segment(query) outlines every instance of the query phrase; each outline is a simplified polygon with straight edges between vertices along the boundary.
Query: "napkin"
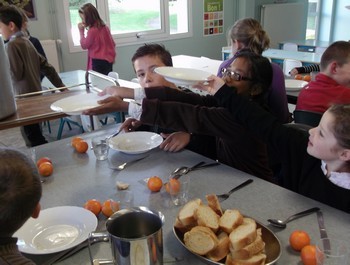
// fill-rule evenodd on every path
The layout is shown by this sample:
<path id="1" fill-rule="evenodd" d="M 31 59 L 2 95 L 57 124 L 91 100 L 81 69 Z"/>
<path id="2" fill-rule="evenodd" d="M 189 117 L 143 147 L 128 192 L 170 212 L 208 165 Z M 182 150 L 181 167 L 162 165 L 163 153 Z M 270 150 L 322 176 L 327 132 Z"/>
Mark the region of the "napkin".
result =
<path id="1" fill-rule="evenodd" d="M 0 89 L 0 119 L 2 119 L 11 115 L 16 112 L 16 105 L 13 93 L 12 81 L 11 80 L 9 60 L 8 59 L 7 54 L 5 51 L 4 42 L 1 35 L 0 36 L 0 77 L 1 82 Z"/>

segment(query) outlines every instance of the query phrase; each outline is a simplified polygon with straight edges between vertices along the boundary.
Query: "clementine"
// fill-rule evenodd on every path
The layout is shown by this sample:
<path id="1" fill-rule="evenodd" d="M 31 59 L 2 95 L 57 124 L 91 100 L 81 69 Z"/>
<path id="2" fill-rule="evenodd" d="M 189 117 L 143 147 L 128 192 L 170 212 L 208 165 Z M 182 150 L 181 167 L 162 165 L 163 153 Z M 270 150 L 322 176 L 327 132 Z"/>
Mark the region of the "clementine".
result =
<path id="1" fill-rule="evenodd" d="M 79 137 L 73 137 L 71 141 L 71 146 L 75 148 L 76 143 L 80 141 L 83 141 L 83 138 Z"/>
<path id="2" fill-rule="evenodd" d="M 39 168 L 42 163 L 44 162 L 48 162 L 52 164 L 52 162 L 50 158 L 46 157 L 41 157 L 41 158 L 37 160 L 36 164 L 38 168 Z"/>
<path id="3" fill-rule="evenodd" d="M 297 80 L 302 80 L 303 78 L 304 77 L 300 74 L 296 74 L 294 78 Z"/>
<path id="4" fill-rule="evenodd" d="M 38 168 L 39 174 L 44 177 L 48 177 L 48 176 L 52 175 L 53 171 L 53 167 L 52 163 L 48 162 L 42 162 Z"/>
<path id="5" fill-rule="evenodd" d="M 77 141 L 75 144 L 75 150 L 79 153 L 86 153 L 86 152 L 88 149 L 88 143 L 86 141 L 82 140 L 81 141 Z"/>
<path id="6" fill-rule="evenodd" d="M 292 232 L 289 238 L 289 241 L 291 246 L 294 250 L 299 251 L 305 246 L 310 244 L 310 237 L 307 232 L 306 232 L 302 230 L 296 230 Z"/>
<path id="7" fill-rule="evenodd" d="M 168 183 L 165 184 L 165 188 L 168 193 L 172 195 L 174 195 L 178 193 L 180 191 L 181 185 L 180 181 L 177 179 L 171 178 Z"/>
<path id="8" fill-rule="evenodd" d="M 95 199 L 91 199 L 89 200 L 84 204 L 84 208 L 90 211 L 96 215 L 97 216 L 101 211 L 102 207 L 101 203 L 97 200 Z"/>
<path id="9" fill-rule="evenodd" d="M 154 176 L 150 178 L 149 179 L 147 183 L 148 188 L 152 191 L 155 192 L 159 192 L 162 187 L 163 183 L 161 179 L 157 176 Z"/>
<path id="10" fill-rule="evenodd" d="M 310 82 L 311 80 L 311 75 L 305 75 L 303 78 L 304 81 Z"/>
<path id="11" fill-rule="evenodd" d="M 313 245 L 307 245 L 303 247 L 301 251 L 301 259 L 303 264 L 306 265 L 315 265 L 317 264 L 316 257 L 316 247 Z"/>
<path id="12" fill-rule="evenodd" d="M 114 213 L 118 211 L 120 207 L 119 202 L 117 202 L 111 199 L 107 199 L 102 205 L 102 213 L 107 217 L 109 217 Z"/>

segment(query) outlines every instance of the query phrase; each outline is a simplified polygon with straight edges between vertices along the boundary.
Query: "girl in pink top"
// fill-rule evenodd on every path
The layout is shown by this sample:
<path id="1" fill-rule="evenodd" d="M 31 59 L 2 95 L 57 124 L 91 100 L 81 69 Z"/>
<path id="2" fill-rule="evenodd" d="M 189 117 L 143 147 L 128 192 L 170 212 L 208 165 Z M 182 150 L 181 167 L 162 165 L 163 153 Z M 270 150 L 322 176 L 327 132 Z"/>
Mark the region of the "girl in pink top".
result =
<path id="1" fill-rule="evenodd" d="M 87 70 L 93 70 L 106 75 L 112 71 L 112 67 L 115 60 L 116 54 L 115 43 L 113 39 L 110 31 L 108 27 L 100 17 L 98 11 L 91 3 L 87 3 L 82 6 L 79 10 L 79 14 L 82 20 L 82 22 L 78 24 L 78 26 L 80 33 L 80 43 L 82 48 L 88 50 L 88 55 Z M 87 34 L 85 37 L 85 28 L 87 28 Z"/>

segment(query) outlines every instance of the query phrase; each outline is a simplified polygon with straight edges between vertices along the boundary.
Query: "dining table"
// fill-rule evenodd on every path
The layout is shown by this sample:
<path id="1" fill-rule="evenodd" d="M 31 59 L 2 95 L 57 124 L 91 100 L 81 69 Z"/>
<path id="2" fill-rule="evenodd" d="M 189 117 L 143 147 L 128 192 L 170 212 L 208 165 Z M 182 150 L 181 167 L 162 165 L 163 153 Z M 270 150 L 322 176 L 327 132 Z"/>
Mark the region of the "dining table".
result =
<path id="1" fill-rule="evenodd" d="M 75 70 L 59 73 L 59 74 L 66 87 L 68 87 L 68 91 L 61 92 L 57 91 L 49 91 L 54 87 L 47 78 L 44 78 L 42 84 L 45 92 L 41 94 L 37 94 L 24 97 L 17 97 L 15 101 L 16 103 L 16 112 L 10 116 L 0 120 L 0 130 L 12 128 L 57 119 L 68 116 L 66 113 L 54 111 L 50 107 L 52 103 L 62 99 L 80 94 L 85 94 L 88 92 L 96 92 L 108 85 L 112 85 L 115 83 L 109 83 L 104 79 L 92 74 L 89 75 L 90 79 L 86 80 L 86 71 L 82 70 Z M 121 79 L 118 79 L 118 85 L 134 88 L 140 85 L 130 81 Z M 90 89 L 91 87 L 91 91 L 86 91 Z"/>
<path id="2" fill-rule="evenodd" d="M 41 202 L 41 210 L 61 206 L 75 206 L 82 207 L 87 200 L 94 199 L 102 201 L 115 198 L 117 193 L 116 183 L 121 182 L 129 184 L 128 190 L 132 191 L 134 195 L 134 201 L 133 206 L 144 206 L 164 214 L 163 235 L 163 250 L 164 264 L 205 264 L 203 260 L 194 255 L 183 246 L 174 234 L 173 228 L 176 217 L 182 206 L 175 206 L 172 202 L 168 193 L 163 189 L 158 192 L 152 192 L 147 188 L 145 179 L 154 176 L 158 176 L 165 180 L 174 169 L 183 166 L 192 166 L 202 161 L 207 162 L 214 162 L 208 158 L 187 150 L 173 153 L 164 151 L 157 147 L 143 154 L 127 154 L 111 149 L 107 160 L 97 161 L 90 147 L 86 153 L 77 153 L 70 145 L 72 138 L 66 138 L 61 140 L 35 147 L 36 158 L 46 156 L 52 160 L 54 170 L 51 176 L 44 178 Z M 270 229 L 280 241 L 281 254 L 276 264 L 301 264 L 300 253 L 292 250 L 289 244 L 289 237 L 293 230 L 304 230 L 309 233 L 312 243 L 316 243 L 320 236 L 315 213 L 295 220 L 289 223 L 285 229 L 279 229 L 268 225 L 267 219 L 272 218 L 285 219 L 290 215 L 312 207 L 318 207 L 322 210 L 327 231 L 330 236 L 344 239 L 350 242 L 350 214 L 336 209 L 269 182 L 235 169 L 224 164 L 217 166 L 199 170 L 188 173 L 190 181 L 189 200 L 199 198 L 206 204 L 206 194 L 221 194 L 228 191 L 233 187 L 251 178 L 254 182 L 235 192 L 226 200 L 221 203 L 222 209 L 237 209 L 244 215 L 253 218 Z M 85 248 L 73 255 L 54 264 L 90 264 L 89 249 Z M 91 138 L 97 136 L 107 136 L 117 131 L 121 124 L 112 124 L 91 132 L 79 135 L 91 145 Z M 102 242 L 91 245 L 91 250 L 94 257 L 107 259 L 111 257 L 109 243 Z M 23 254 L 38 264 L 44 264 L 59 253 L 45 254 Z M 147 154 L 149 156 L 128 166 L 124 170 L 120 171 L 109 168 L 109 163 L 118 164 Z M 96 231 L 104 231 L 106 218 L 100 213 Z"/>
<path id="3" fill-rule="evenodd" d="M 332 43 L 328 41 L 312 40 L 313 39 L 304 40 L 292 39 L 290 40 L 286 40 L 279 43 L 279 48 L 282 49 L 284 43 L 293 43 L 297 44 L 298 48 L 298 51 L 309 52 L 315 52 L 317 46 L 318 47 L 326 48 Z"/>
<path id="4" fill-rule="evenodd" d="M 271 61 L 277 63 L 281 65 L 283 65 L 283 60 L 286 59 L 292 59 L 296 60 L 301 61 L 303 65 L 318 64 L 320 63 L 322 54 L 316 53 L 305 52 L 297 51 L 292 51 L 277 49 L 267 49 L 261 54 L 264 56 L 271 59 Z"/>

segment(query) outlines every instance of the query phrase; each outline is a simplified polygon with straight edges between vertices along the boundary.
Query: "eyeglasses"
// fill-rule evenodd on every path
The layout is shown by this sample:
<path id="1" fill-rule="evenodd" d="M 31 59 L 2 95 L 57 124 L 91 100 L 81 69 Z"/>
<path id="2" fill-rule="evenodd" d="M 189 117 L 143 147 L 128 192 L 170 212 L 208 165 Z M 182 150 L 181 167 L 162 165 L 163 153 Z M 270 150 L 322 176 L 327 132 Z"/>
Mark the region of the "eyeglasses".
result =
<path id="1" fill-rule="evenodd" d="M 232 78 L 236 81 L 242 81 L 240 80 L 250 81 L 254 81 L 253 79 L 246 77 L 245 77 L 238 73 L 234 71 L 232 71 L 226 68 L 222 68 L 221 71 L 222 75 L 225 76 Z"/>

